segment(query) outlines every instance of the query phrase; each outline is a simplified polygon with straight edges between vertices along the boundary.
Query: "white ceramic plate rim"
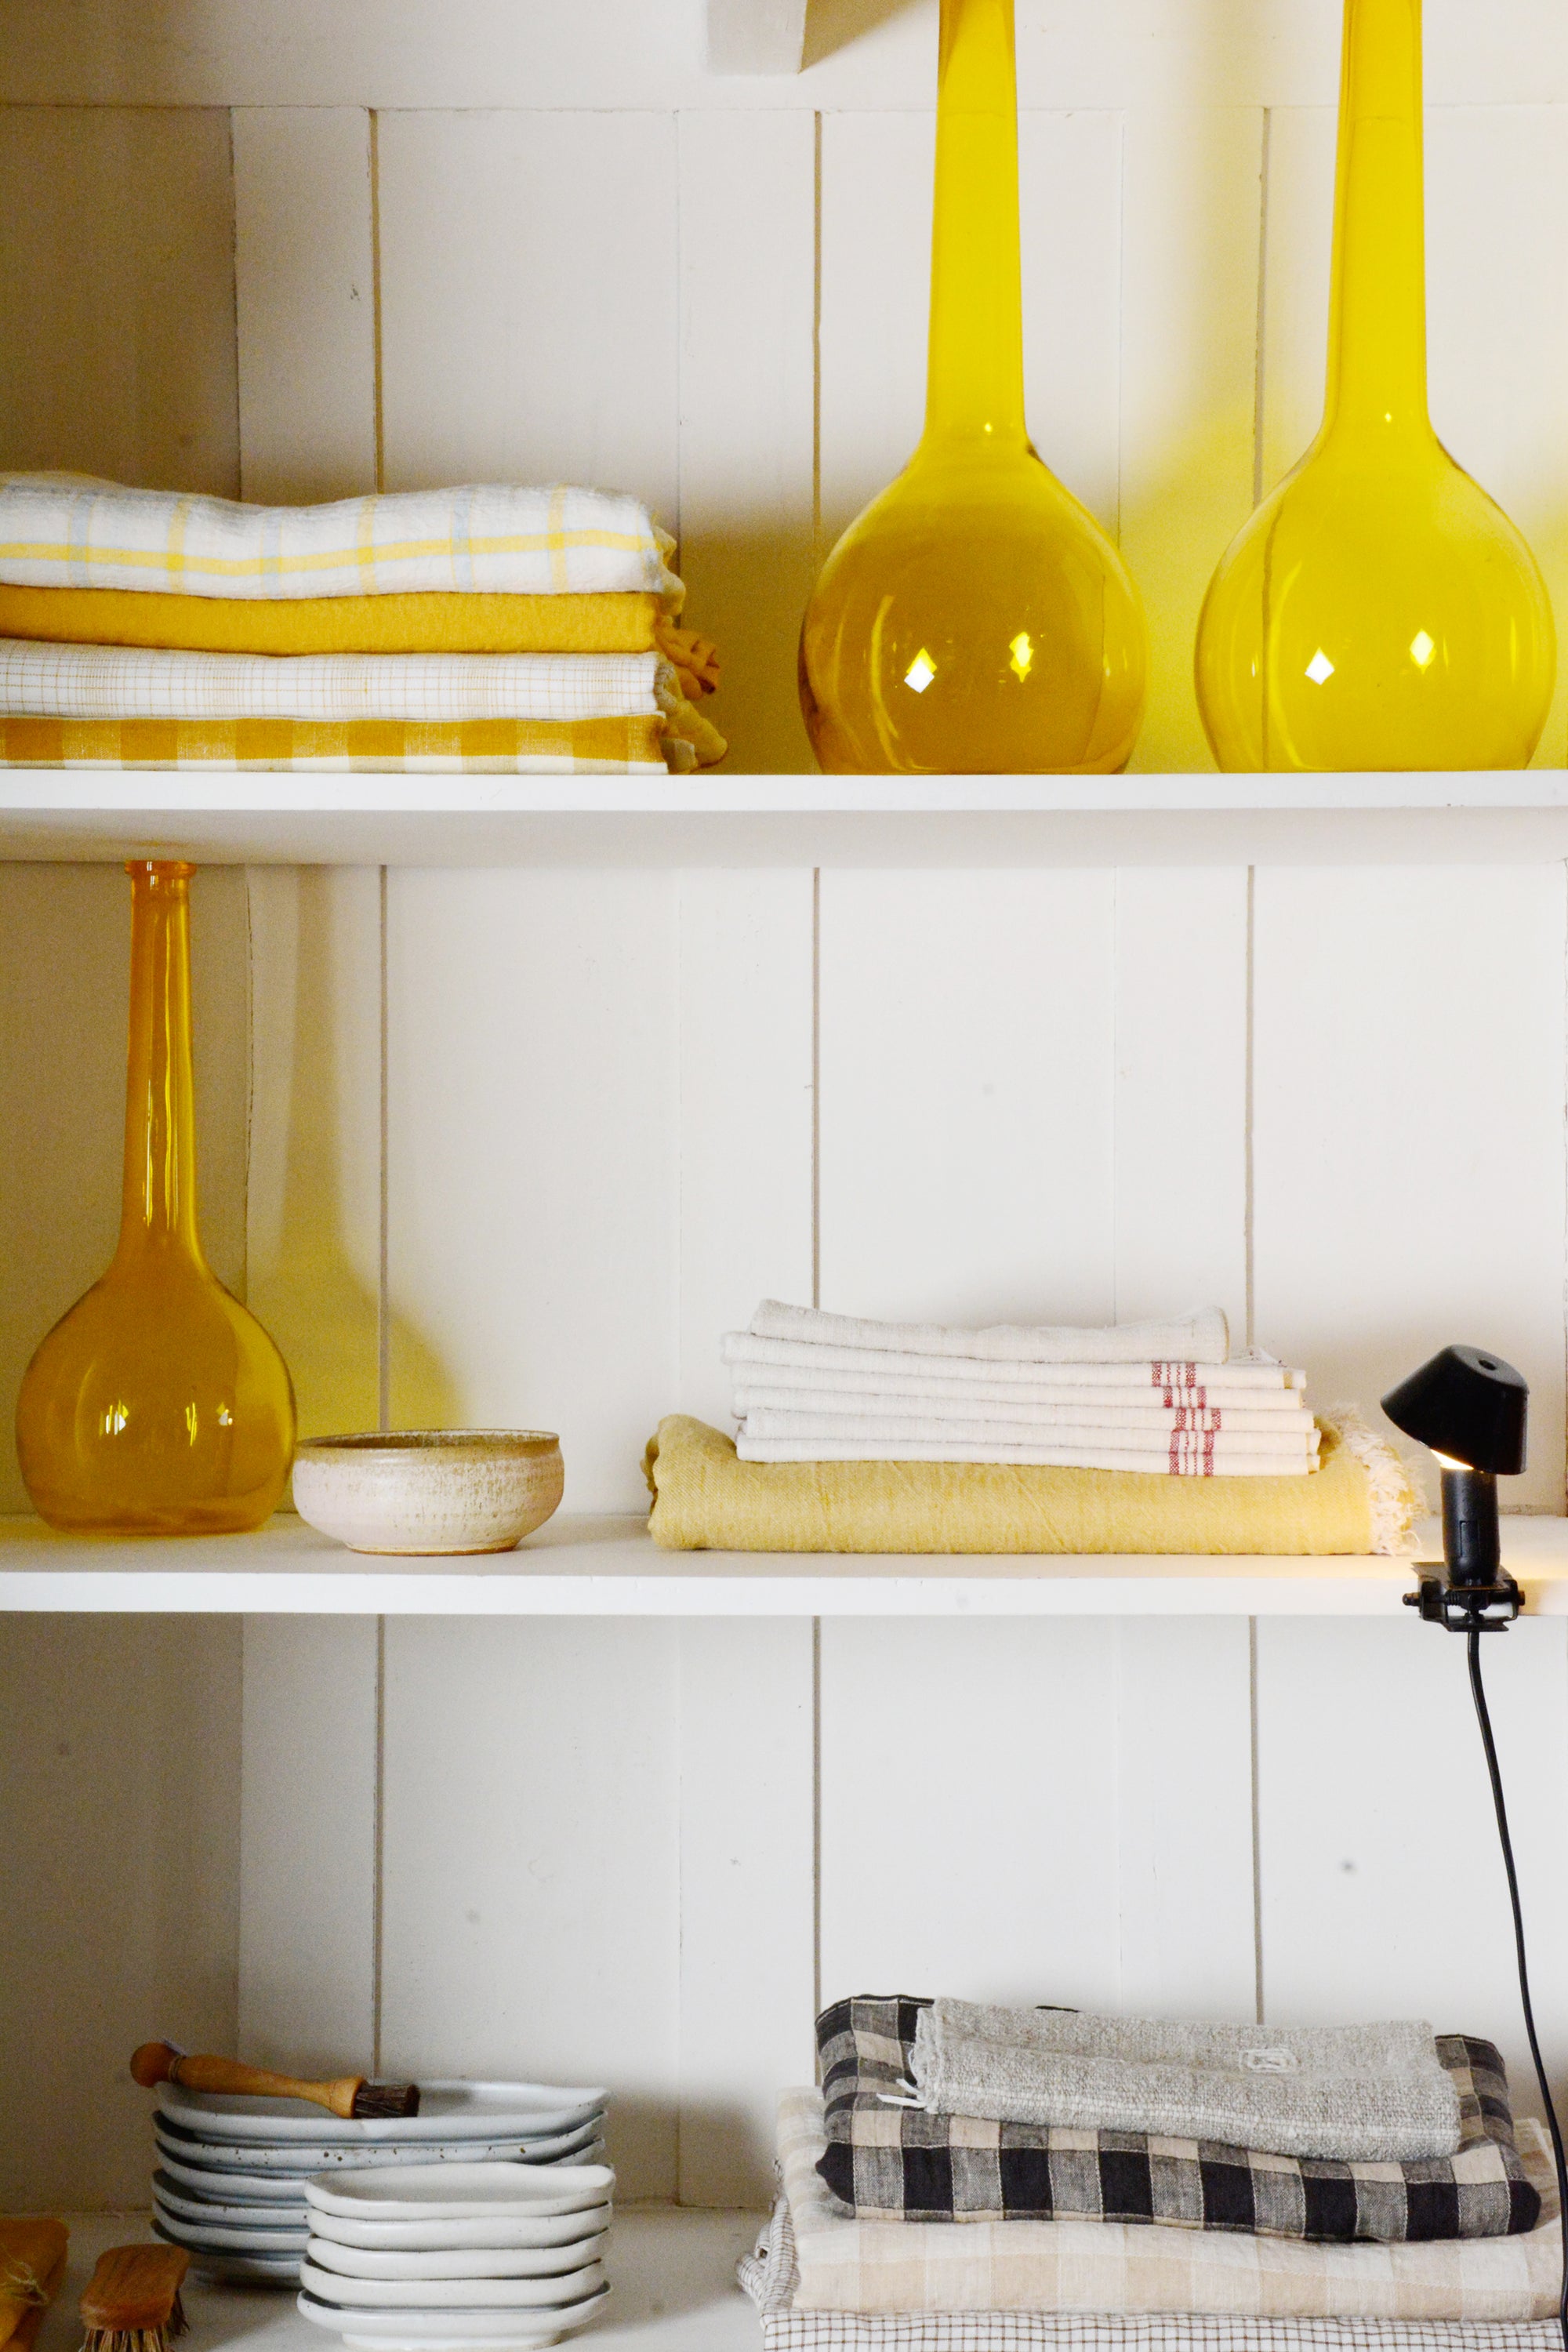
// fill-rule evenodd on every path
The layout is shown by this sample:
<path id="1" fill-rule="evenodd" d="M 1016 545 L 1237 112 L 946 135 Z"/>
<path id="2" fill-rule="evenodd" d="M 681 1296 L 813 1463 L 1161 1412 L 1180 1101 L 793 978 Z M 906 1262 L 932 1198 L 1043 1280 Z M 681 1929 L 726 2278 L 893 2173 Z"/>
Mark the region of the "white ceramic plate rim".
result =
<path id="1" fill-rule="evenodd" d="M 265 2259 L 300 2257 L 308 2252 L 309 2233 L 303 2227 L 284 2231 L 249 2230 L 240 2227 L 223 2228 L 192 2222 L 168 2210 L 156 2199 L 152 2206 L 153 2220 L 177 2242 L 192 2246 L 223 2252 L 254 2254 Z"/>
<path id="2" fill-rule="evenodd" d="M 569 2242 L 574 2237 L 609 2226 L 614 2208 L 607 2199 L 556 2215 L 541 2215 L 515 2221 L 506 2216 L 479 2220 L 457 2219 L 448 2209 L 440 2220 L 417 2222 L 372 2221 L 325 2211 L 316 2205 L 306 2208 L 310 2229 L 324 2241 L 363 2252 L 500 2252 L 542 2250 Z"/>
<path id="3" fill-rule="evenodd" d="M 420 2144 L 407 2148 L 384 2145 L 353 2147 L 321 2143 L 273 2146 L 258 2143 L 230 2144 L 173 2139 L 160 2129 L 153 2135 L 160 2155 L 188 2162 L 195 2157 L 215 2172 L 269 2173 L 280 2178 L 304 2179 L 311 2173 L 330 2169 L 390 2169 L 431 2164 L 502 2161 L 545 2164 L 576 2154 L 596 2136 L 595 2120 L 554 2141 L 507 2139 L 492 2142 L 461 2141 Z"/>
<path id="4" fill-rule="evenodd" d="M 158 2146 L 159 2168 L 180 2186 L 216 2201 L 251 2204 L 288 2205 L 302 2212 L 305 2209 L 304 2183 L 282 2175 L 255 2175 L 188 2163 Z"/>
<path id="5" fill-rule="evenodd" d="M 422 2084 L 421 2113 L 414 2117 L 342 2120 L 309 2103 L 291 2099 L 249 2098 L 193 2091 L 167 2083 L 156 2086 L 158 2111 L 203 2137 L 216 2137 L 214 2126 L 221 2126 L 223 2142 L 340 2144 L 353 2146 L 389 2141 L 400 2145 L 429 2141 L 559 2137 L 603 2108 L 609 2094 L 604 2087 L 558 2087 L 524 2083 L 437 2078 Z"/>
<path id="6" fill-rule="evenodd" d="M 302 2290 L 295 2305 L 302 2317 L 354 2341 L 389 2347 L 412 2345 L 420 2348 L 432 2343 L 457 2344 L 537 2343 L 542 2338 L 582 2326 L 609 2296 L 612 2288 L 608 2280 L 595 2293 L 574 2305 L 525 2311 L 446 2310 L 402 2311 L 334 2308 Z"/>
<path id="7" fill-rule="evenodd" d="M 304 2182 L 305 2198 L 311 2208 L 353 2219 L 423 2222 L 459 2220 L 553 2218 L 610 2198 L 616 2180 L 611 2167 L 595 2164 L 531 2168 L 491 2163 L 468 2167 L 410 2168 L 396 2172 L 354 2172 L 338 2177 L 318 2176 Z M 414 2189 L 437 2190 L 436 2196 L 416 2197 Z"/>
<path id="8" fill-rule="evenodd" d="M 342 2309 L 471 2309 L 501 2310 L 553 2308 L 580 2302 L 604 2281 L 603 2267 L 596 2260 L 574 2271 L 542 2279 L 398 2280 L 347 2279 L 313 2264 L 307 2255 L 300 2266 L 300 2288 L 329 2306 Z"/>
<path id="9" fill-rule="evenodd" d="M 283 2201 L 239 2200 L 230 2204 L 188 2192 L 161 2168 L 153 2175 L 152 2191 L 154 2203 L 162 2202 L 179 2217 L 207 2226 L 233 2226 L 259 2229 L 273 2227 L 296 2230 L 308 2226 L 308 2208 L 302 2197 Z"/>
<path id="10" fill-rule="evenodd" d="M 208 2266 L 220 2263 L 242 2264 L 254 2273 L 284 2281 L 297 2279 L 303 2258 L 300 2254 L 280 2255 L 275 2258 L 247 2252 L 226 2252 L 186 2245 L 196 2267 Z M 152 2224 L 155 2234 L 165 2242 L 183 2243 L 164 2223 L 154 2219 Z"/>
<path id="11" fill-rule="evenodd" d="M 312 2232 L 306 2251 L 314 2267 L 343 2279 L 416 2279 L 427 2282 L 458 2278 L 502 2279 L 562 2275 L 602 2259 L 608 2232 L 608 2228 L 552 2246 L 522 2249 L 370 2250 L 347 2246 Z"/>

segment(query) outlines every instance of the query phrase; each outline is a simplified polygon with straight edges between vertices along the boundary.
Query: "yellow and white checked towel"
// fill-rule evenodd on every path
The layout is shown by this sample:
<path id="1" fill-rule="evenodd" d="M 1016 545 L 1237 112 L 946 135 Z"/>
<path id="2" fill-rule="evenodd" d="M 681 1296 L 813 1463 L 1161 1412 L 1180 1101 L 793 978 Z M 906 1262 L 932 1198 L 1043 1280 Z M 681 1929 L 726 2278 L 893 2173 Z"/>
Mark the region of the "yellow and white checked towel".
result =
<path id="1" fill-rule="evenodd" d="M 479 485 L 374 496 L 315 506 L 261 508 L 201 496 L 139 489 L 69 475 L 0 474 L 0 582 L 20 585 L 172 592 L 218 598 L 269 600 L 433 591 L 534 593 L 652 592 L 678 609 L 684 591 L 667 562 L 675 547 L 640 502 L 626 495 L 567 486 Z"/>
<path id="2" fill-rule="evenodd" d="M 661 716 L 565 722 L 509 719 L 427 724 L 394 720 L 354 720 L 331 724 L 279 719 L 80 721 L 47 718 L 0 718 L 0 768 L 61 769 L 143 769 L 213 772 L 515 774 L 627 774 L 656 778 L 690 772 L 700 764 L 700 752 Z"/>
<path id="3" fill-rule="evenodd" d="M 327 723 L 358 719 L 394 719 L 434 723 L 497 719 L 576 720 L 674 714 L 682 700 L 672 665 L 658 656 L 515 655 L 256 656 L 61 644 L 0 638 L 0 715 L 91 720 L 283 719 Z"/>

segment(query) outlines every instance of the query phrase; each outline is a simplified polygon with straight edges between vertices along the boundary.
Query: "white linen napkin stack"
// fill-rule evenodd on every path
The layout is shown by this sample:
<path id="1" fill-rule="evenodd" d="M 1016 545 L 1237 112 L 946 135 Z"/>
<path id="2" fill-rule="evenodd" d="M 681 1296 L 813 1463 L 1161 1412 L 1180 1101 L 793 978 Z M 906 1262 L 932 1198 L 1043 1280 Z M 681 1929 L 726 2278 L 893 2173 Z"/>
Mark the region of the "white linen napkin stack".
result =
<path id="1" fill-rule="evenodd" d="M 1304 1398 L 1305 1374 L 1257 1352 L 1231 1359 L 1226 1317 L 1214 1307 L 1170 1321 L 1096 1328 L 995 1326 L 983 1328 L 881 1323 L 764 1300 L 744 1331 L 725 1335 L 721 1357 L 731 1371 L 739 1458 L 751 1461 L 947 1461 L 1123 1470 L 1181 1475 L 1306 1475 L 1317 1467 L 1319 1431 Z"/>

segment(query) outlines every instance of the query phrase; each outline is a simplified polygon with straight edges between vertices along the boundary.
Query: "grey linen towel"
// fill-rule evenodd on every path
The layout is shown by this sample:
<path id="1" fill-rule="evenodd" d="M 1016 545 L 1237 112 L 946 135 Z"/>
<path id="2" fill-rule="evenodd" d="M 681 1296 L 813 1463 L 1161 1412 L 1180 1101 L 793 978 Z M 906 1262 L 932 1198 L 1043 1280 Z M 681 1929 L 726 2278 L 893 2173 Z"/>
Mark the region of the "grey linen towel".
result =
<path id="1" fill-rule="evenodd" d="M 1170 2023 L 1051 2010 L 1020 2010 L 942 2000 L 920 2012 L 910 2066 L 918 2104 L 928 2112 L 1089 2130 L 1129 2130 L 1183 2139 L 1218 2141 L 1290 2156 L 1395 2163 L 1453 2155 L 1460 2142 L 1459 2103 L 1453 2081 L 1438 2058 L 1431 2028 L 1418 2021 L 1304 2029 Z"/>

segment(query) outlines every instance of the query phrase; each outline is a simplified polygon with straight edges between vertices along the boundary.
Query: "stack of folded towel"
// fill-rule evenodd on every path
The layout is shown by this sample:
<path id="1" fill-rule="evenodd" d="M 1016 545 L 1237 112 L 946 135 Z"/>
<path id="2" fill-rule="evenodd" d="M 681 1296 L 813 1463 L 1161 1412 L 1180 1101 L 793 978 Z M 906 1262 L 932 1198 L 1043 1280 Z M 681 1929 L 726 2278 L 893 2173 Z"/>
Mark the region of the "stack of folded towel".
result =
<path id="1" fill-rule="evenodd" d="M 61 476 L 0 474 L 0 765 L 649 774 L 686 772 L 722 758 L 727 746 L 696 706 L 718 683 L 714 648 L 676 625 L 685 592 L 668 565 L 674 544 L 633 498 L 584 488 L 482 486 L 363 498 L 319 507 L 268 509 Z"/>
<path id="2" fill-rule="evenodd" d="M 741 2276 L 762 2311 L 767 2352 L 1047 2352 L 1197 2343 L 1219 2352 L 1335 2352 L 1342 2344 L 1405 2352 L 1489 2342 L 1554 2352 L 1561 2238 L 1550 2154 L 1538 2125 L 1512 2122 L 1502 2061 L 1490 2043 L 1410 2024 L 1309 2030 L 1187 2026 L 868 1996 L 837 2003 L 817 2021 L 821 2090 L 786 2092 L 780 2114 L 781 2197 L 766 2236 Z"/>
<path id="3" fill-rule="evenodd" d="M 1186 1475 L 1304 1476 L 1319 1468 L 1320 1430 L 1306 1404 L 1304 1374 L 1258 1353 L 1231 1358 L 1226 1316 L 1214 1307 L 1168 1323 L 1090 1328 L 970 1328 L 880 1323 L 766 1300 L 743 1332 L 725 1336 L 722 1359 L 732 1371 L 738 1458 L 747 1462 L 879 1461 L 1015 1464 Z"/>

